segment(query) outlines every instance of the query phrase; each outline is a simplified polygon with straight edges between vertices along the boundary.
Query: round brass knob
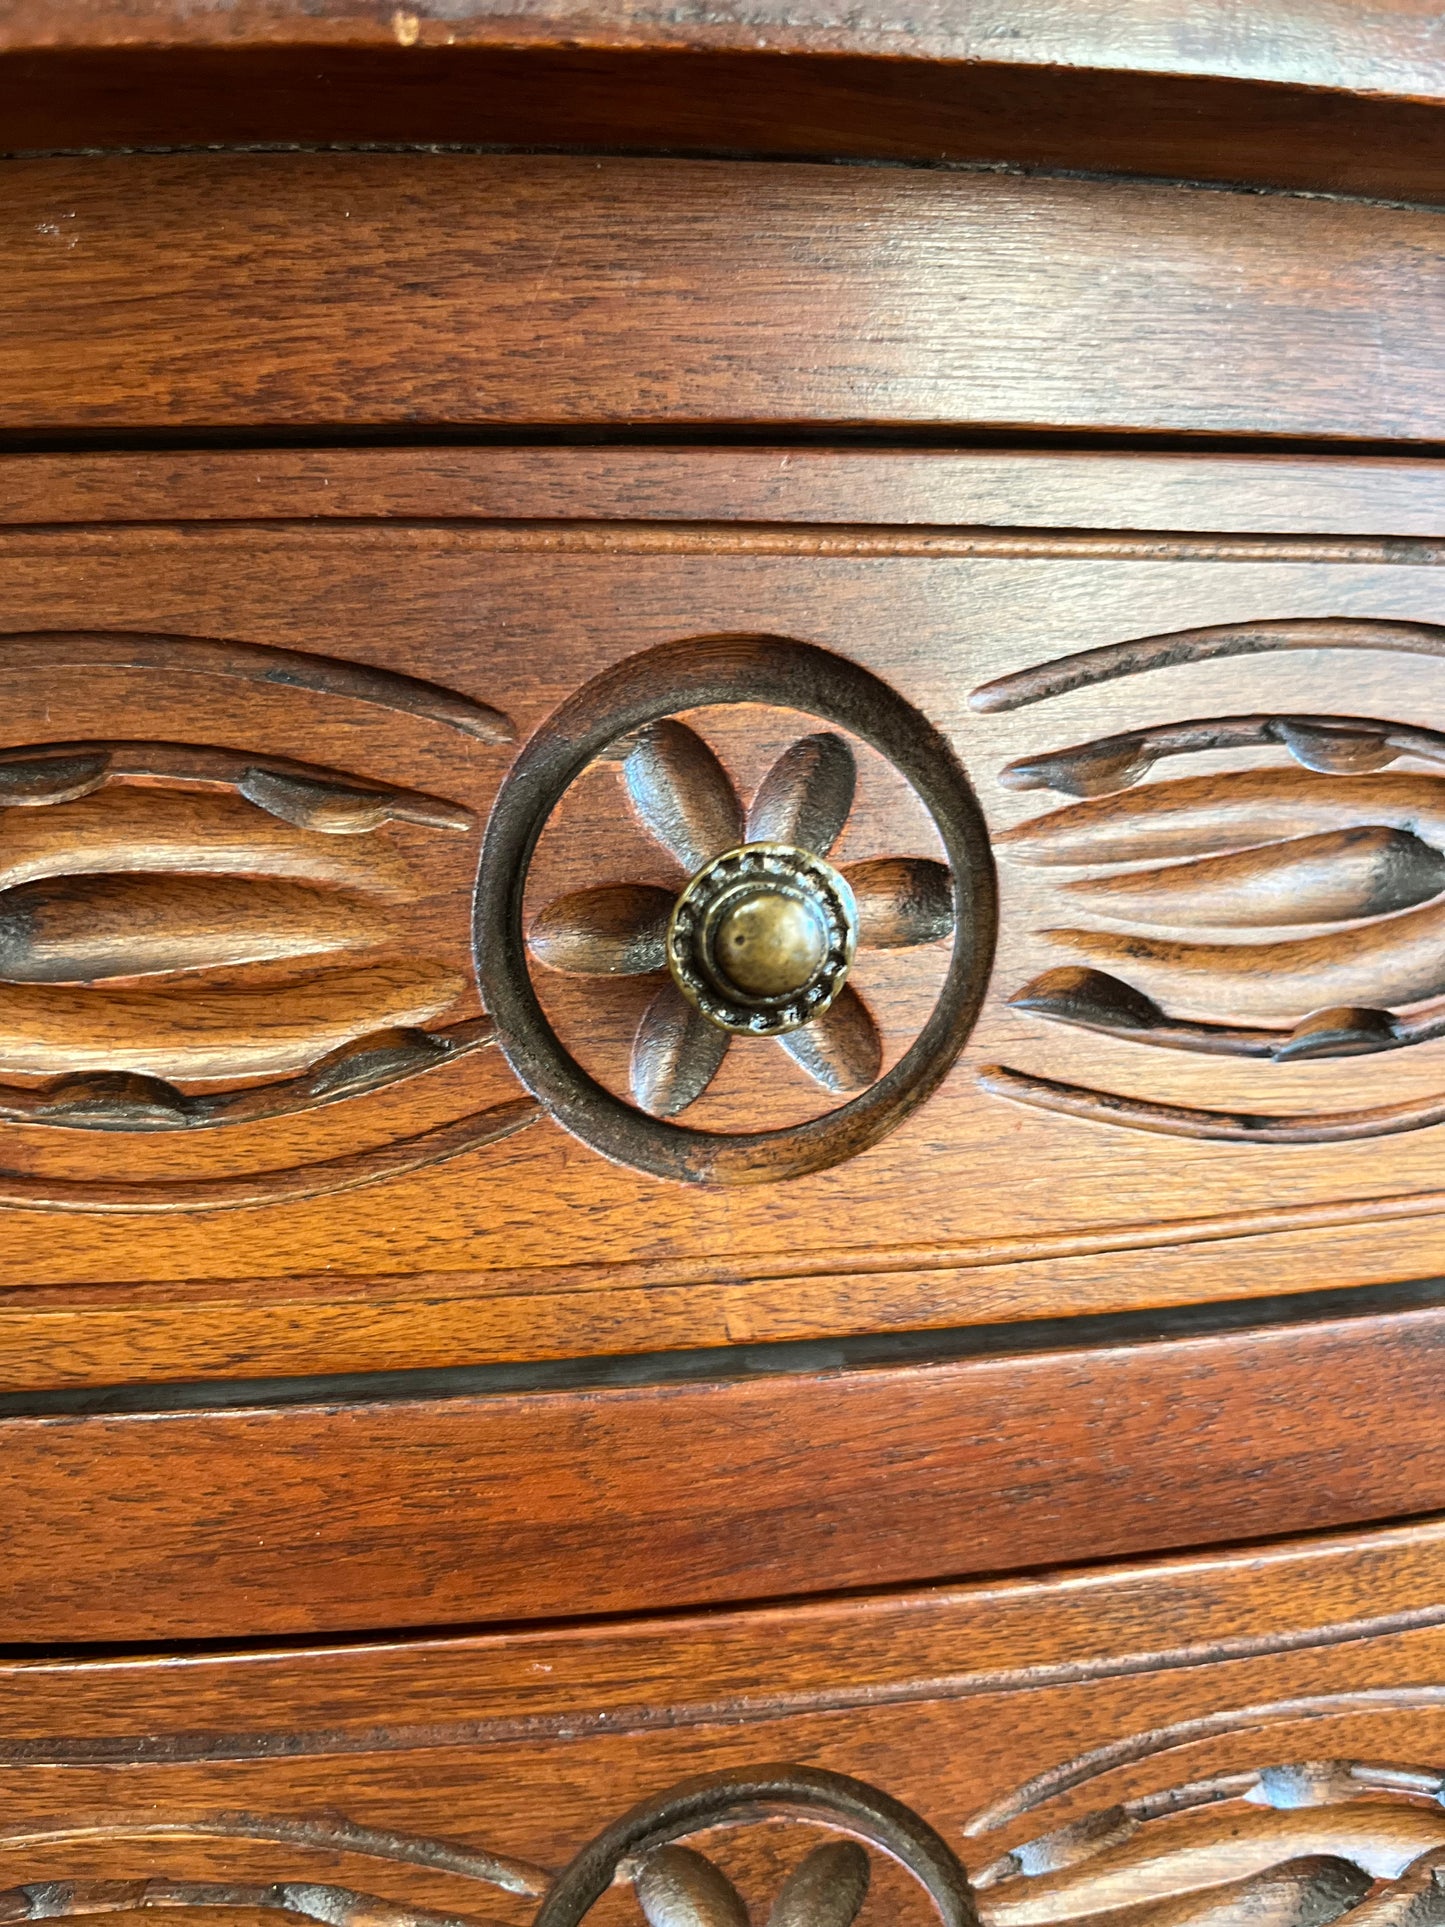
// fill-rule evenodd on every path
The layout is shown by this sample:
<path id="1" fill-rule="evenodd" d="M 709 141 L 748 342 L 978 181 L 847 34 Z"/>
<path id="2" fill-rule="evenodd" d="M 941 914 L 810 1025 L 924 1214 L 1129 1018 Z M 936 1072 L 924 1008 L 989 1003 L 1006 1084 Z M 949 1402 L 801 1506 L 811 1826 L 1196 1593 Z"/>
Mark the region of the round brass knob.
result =
<path id="1" fill-rule="evenodd" d="M 762 890 L 734 902 L 719 923 L 713 937 L 713 963 L 720 976 L 746 997 L 781 998 L 802 990 L 818 972 L 828 952 L 829 938 L 824 916 L 814 903 L 778 891 Z"/>
<path id="2" fill-rule="evenodd" d="M 856 940 L 856 908 L 849 885 L 823 858 L 795 846 L 757 843 L 728 850 L 707 864 L 692 877 L 673 908 L 666 941 L 667 964 L 682 993 L 719 1028 L 758 1035 L 780 1035 L 801 1026 L 826 1010 L 842 986 L 852 962 Z"/>

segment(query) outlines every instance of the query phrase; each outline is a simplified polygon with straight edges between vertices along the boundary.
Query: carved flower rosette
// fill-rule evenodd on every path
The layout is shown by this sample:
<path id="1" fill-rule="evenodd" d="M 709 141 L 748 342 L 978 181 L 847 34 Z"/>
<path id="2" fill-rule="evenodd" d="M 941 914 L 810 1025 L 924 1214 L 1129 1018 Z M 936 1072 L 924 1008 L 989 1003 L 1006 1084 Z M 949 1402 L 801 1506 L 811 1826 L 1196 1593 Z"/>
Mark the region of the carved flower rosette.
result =
<path id="1" fill-rule="evenodd" d="M 624 660 L 556 710 L 520 755 L 492 811 L 478 888 L 477 949 L 482 992 L 513 1070 L 556 1120 L 601 1153 L 659 1176 L 709 1183 L 753 1183 L 800 1175 L 849 1159 L 890 1133 L 948 1072 L 971 1028 L 986 983 L 994 932 L 992 870 L 982 816 L 947 740 L 896 692 L 857 666 L 807 645 L 766 637 L 719 637 L 668 645 Z"/>
<path id="2" fill-rule="evenodd" d="M 885 1047 L 878 1017 L 853 979 L 861 954 L 937 945 L 952 934 L 954 915 L 950 871 L 932 856 L 880 855 L 832 864 L 858 793 L 858 756 L 842 735 L 826 731 L 800 735 L 773 761 L 746 807 L 721 761 L 699 730 L 668 718 L 641 730 L 618 766 L 619 781 L 637 819 L 659 846 L 643 875 L 575 890 L 547 902 L 530 923 L 532 957 L 554 971 L 597 980 L 591 995 L 600 1003 L 616 976 L 638 977 L 648 993 L 630 1048 L 627 1089 L 638 1107 L 656 1117 L 674 1117 L 700 1103 L 733 1051 L 767 1039 L 829 1097 L 845 1096 L 877 1081 Z M 768 1080 L 773 1052 L 750 1052 L 749 1078 Z"/>

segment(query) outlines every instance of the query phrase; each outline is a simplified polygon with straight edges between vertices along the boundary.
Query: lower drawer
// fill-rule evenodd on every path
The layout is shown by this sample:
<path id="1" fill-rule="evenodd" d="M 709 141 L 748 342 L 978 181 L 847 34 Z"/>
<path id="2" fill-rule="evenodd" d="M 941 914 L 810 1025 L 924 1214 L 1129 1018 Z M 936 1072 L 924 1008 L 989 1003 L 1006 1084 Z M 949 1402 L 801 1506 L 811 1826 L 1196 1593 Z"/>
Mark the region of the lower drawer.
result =
<path id="1" fill-rule="evenodd" d="M 437 1927 L 437 1916 L 521 1927 L 539 1908 L 551 1927 L 587 1914 L 638 1920 L 627 1886 L 652 1849 L 682 1836 L 728 1871 L 758 1918 L 824 1829 L 879 1846 L 863 1920 L 924 1918 L 918 1875 L 954 1927 L 970 1919 L 960 1860 L 989 1927 L 1109 1916 L 1110 1927 L 1190 1923 L 1437 1920 L 1434 1868 L 1445 1867 L 1445 1521 L 1145 1565 L 797 1606 L 378 1644 L 8 1663 L 0 1669 L 2 1920 L 174 1905 L 380 1927 Z M 743 1917 L 707 1869 L 673 1854 L 640 1873 L 651 1921 L 721 1925 Z M 809 1865 L 810 1898 L 795 1887 L 788 1920 L 847 1923 L 862 1884 L 859 1855 L 838 1850 Z"/>
<path id="2" fill-rule="evenodd" d="M 197 1400 L 246 1397 L 245 1388 L 177 1389 L 166 1408 L 0 1417 L 5 1569 L 0 1640 L 39 1642 L 245 1638 L 665 1610 L 946 1579 L 1282 1535 L 1445 1509 L 1445 1443 L 1438 1420 L 1445 1309 L 1425 1286 L 1390 1300 L 1335 1316 L 1168 1337 L 1129 1324 L 1014 1328 L 1009 1352 L 977 1334 L 953 1357 L 867 1366 L 818 1347 L 633 1363 L 591 1384 L 508 1389 L 484 1371 L 465 1395 L 375 1399 L 302 1392 L 305 1402 L 203 1410 Z"/>

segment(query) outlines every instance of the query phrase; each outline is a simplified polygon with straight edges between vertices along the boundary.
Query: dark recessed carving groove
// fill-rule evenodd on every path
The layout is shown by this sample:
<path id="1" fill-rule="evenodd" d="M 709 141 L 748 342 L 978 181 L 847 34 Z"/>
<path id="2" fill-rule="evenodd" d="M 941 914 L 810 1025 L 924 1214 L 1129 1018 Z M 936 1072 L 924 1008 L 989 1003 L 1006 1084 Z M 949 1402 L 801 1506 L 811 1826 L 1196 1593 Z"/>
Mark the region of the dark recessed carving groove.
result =
<path id="1" fill-rule="evenodd" d="M 1153 1000 L 1119 978 L 1084 967 L 1067 966 L 1041 974 L 1006 1000 L 1011 1009 L 1122 1039 L 1206 1055 L 1290 1061 L 1369 1055 L 1431 1041 L 1445 1035 L 1445 1004 L 1436 1004 L 1408 1016 L 1365 1006 L 1342 1006 L 1314 1012 L 1288 1030 L 1197 1023 L 1169 1016 Z"/>
<path id="2" fill-rule="evenodd" d="M 1232 657 L 1305 649 L 1354 649 L 1397 652 L 1445 659 L 1445 627 L 1430 623 L 1344 618 L 1305 618 L 1216 625 L 1145 637 L 1084 651 L 980 685 L 970 696 L 970 706 L 979 713 L 998 713 L 1153 670 Z"/>
<path id="3" fill-rule="evenodd" d="M 288 1203 L 356 1189 L 433 1166 L 507 1138 L 538 1120 L 543 1114 L 539 1104 L 524 1097 L 463 1117 L 414 1137 L 319 1162 L 226 1177 L 164 1181 L 73 1181 L 0 1171 L 0 1207 L 47 1212 L 116 1215 L 230 1210 Z"/>
<path id="4" fill-rule="evenodd" d="M 11 1850 L 21 1847 L 104 1840 L 183 1839 L 227 1839 L 268 1842 L 316 1852 L 354 1854 L 474 1879 L 524 1897 L 540 1897 L 551 1878 L 546 1870 L 525 1861 L 464 1847 L 448 1841 L 365 1827 L 340 1816 L 296 1818 L 239 1811 L 203 1813 L 181 1812 L 150 1820 L 108 1815 L 81 1816 L 49 1826 L 19 1825 L 0 1829 L 0 1848 Z"/>
<path id="5" fill-rule="evenodd" d="M 0 751 L 0 809 L 34 808 L 71 802 L 110 785 L 167 783 L 182 788 L 235 791 L 260 810 L 303 829 L 330 835 L 363 835 L 392 820 L 459 831 L 470 830 L 474 821 L 471 810 L 441 798 L 386 785 L 362 783 L 343 773 L 277 757 L 257 757 L 218 747 L 164 742 L 130 741 L 26 746 Z"/>
<path id="6" fill-rule="evenodd" d="M 266 686 L 302 689 L 346 698 L 439 723 L 481 741 L 500 744 L 514 741 L 514 726 L 502 712 L 441 685 L 357 663 L 254 643 L 173 635 L 102 631 L 51 631 L 0 635 L 0 668 L 36 672 L 75 668 L 129 668 L 226 678 Z"/>
<path id="7" fill-rule="evenodd" d="M 326 1927 L 469 1927 L 458 1917 L 389 1902 L 361 1892 L 331 1884 L 300 1882 L 257 1884 L 214 1882 L 181 1882 L 152 1878 L 141 1881 L 75 1881 L 39 1884 L 0 1892 L 0 1923 L 118 1914 L 134 1911 L 239 1908 L 292 1920 L 324 1923 Z"/>
<path id="8" fill-rule="evenodd" d="M 1312 1145 L 1349 1142 L 1425 1129 L 1445 1121 L 1445 1097 L 1437 1096 L 1348 1111 L 1283 1114 L 1235 1112 L 1171 1105 L 1044 1078 L 997 1065 L 982 1067 L 977 1078 L 981 1090 L 1036 1109 L 1143 1132 L 1211 1141 L 1279 1145 Z"/>
<path id="9" fill-rule="evenodd" d="M 1220 853 L 1349 828 L 1393 828 L 1412 835 L 1437 849 L 1445 848 L 1445 779 L 1422 773 L 1327 777 L 1285 767 L 1167 780 L 1044 813 L 996 836 L 995 846 L 1008 860 L 1031 866 L 1077 866 L 1150 862 Z"/>
<path id="10" fill-rule="evenodd" d="M 1256 747 L 1282 746 L 1304 767 L 1326 774 L 1350 774 L 1382 769 L 1406 754 L 1445 764 L 1445 733 L 1358 717 L 1249 715 L 1162 725 L 1114 735 L 1040 756 L 1017 759 L 1000 770 L 1000 786 L 1015 791 L 1046 789 L 1083 798 L 1129 788 L 1166 757 Z"/>
<path id="11" fill-rule="evenodd" d="M 0 983 L 98 984 L 109 980 L 170 975 L 373 948 L 386 941 L 389 926 L 384 907 L 359 894 L 289 881 L 245 877 L 125 876 L 55 877 L 0 891 Z"/>
<path id="12" fill-rule="evenodd" d="M 1187 942 L 1142 935 L 1073 929 L 1051 929 L 1039 933 L 1044 940 L 1095 966 L 1118 966 L 1150 998 L 1194 1015 L 1202 1012 L 1240 1022 L 1280 1020 L 1293 1024 L 1304 1013 L 1343 1005 L 1388 1006 L 1413 1004 L 1445 996 L 1445 902 L 1437 901 L 1420 909 L 1313 937 L 1264 942 Z"/>
<path id="13" fill-rule="evenodd" d="M 1195 926 L 1266 927 L 1353 921 L 1390 914 L 1424 904 L 1445 889 L 1445 856 L 1406 830 L 1370 826 L 1333 831 L 1227 854 L 1178 862 L 1170 866 L 1077 880 L 1061 886 L 1066 896 L 1082 900 L 1083 907 L 1117 920 L 1163 928 Z"/>
<path id="14" fill-rule="evenodd" d="M 492 1020 L 481 1016 L 432 1032 L 402 1026 L 359 1037 L 327 1055 L 300 1076 L 278 1083 L 212 1094 L 187 1094 L 163 1079 L 123 1072 L 76 1073 L 35 1088 L 0 1085 L 0 1122 L 88 1131 L 148 1132 L 203 1129 L 288 1116 L 373 1092 L 455 1060 L 494 1042 Z"/>
<path id="15" fill-rule="evenodd" d="M 84 986 L 0 983 L 0 1067 L 11 1074 L 47 1076 L 105 1068 L 167 1078 L 237 1080 L 305 1071 L 326 1053 L 382 1028 L 425 1025 L 443 1014 L 466 986 L 460 972 L 441 962 L 419 959 L 337 965 L 284 984 L 209 984 L 204 978 L 109 990 L 103 998 Z"/>

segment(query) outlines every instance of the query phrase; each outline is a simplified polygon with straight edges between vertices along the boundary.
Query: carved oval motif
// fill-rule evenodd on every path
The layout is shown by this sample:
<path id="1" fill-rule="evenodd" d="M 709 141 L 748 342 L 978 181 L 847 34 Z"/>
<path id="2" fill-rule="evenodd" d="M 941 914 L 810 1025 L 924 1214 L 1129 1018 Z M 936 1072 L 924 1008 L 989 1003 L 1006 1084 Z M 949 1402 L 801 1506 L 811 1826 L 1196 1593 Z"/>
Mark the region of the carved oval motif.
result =
<path id="1" fill-rule="evenodd" d="M 207 720 L 241 742 L 164 740 L 125 735 L 0 745 L 0 1123 L 74 1131 L 171 1134 L 278 1118 L 382 1089 L 491 1042 L 492 1024 L 477 1011 L 464 916 L 449 934 L 437 904 L 463 889 L 479 827 L 474 809 L 444 795 L 245 744 L 253 728 L 274 743 L 277 716 L 294 699 L 330 742 L 318 710 L 386 712 L 412 729 L 467 739 L 466 757 L 512 734 L 501 712 L 437 685 L 329 657 L 211 638 L 88 632 L 0 636 L 0 675 L 20 671 L 25 689 L 87 677 L 82 707 L 132 725 L 161 709 L 180 717 L 208 680 Z M 0 1203 L 56 1210 L 152 1210 L 232 1207 L 345 1188 L 488 1141 L 501 1128 L 478 1114 L 413 1139 L 327 1161 L 240 1177 L 74 1182 L 0 1170 Z M 506 1130 L 537 1115 L 527 1102 L 507 1108 Z M 52 712 L 36 698 L 32 719 Z"/>
<path id="2" fill-rule="evenodd" d="M 1445 732 L 1361 714 L 1279 712 L 1174 720 L 1017 758 L 999 773 L 1005 790 L 1049 790 L 1078 800 L 1028 819 L 996 839 L 1000 857 L 1051 878 L 1057 915 L 1033 935 L 1057 959 L 1008 998 L 1015 1011 L 1145 1047 L 1279 1063 L 1373 1055 L 1445 1036 Z M 1342 618 L 1233 624 L 1108 645 L 976 689 L 972 706 L 985 712 L 1010 711 L 1069 692 L 1188 663 L 1299 649 L 1391 651 L 1445 659 L 1445 627 Z M 1445 1095 L 1327 1113 L 1213 1111 L 1117 1095 L 994 1066 L 980 1074 L 984 1088 L 1038 1108 L 1154 1133 L 1258 1144 L 1343 1142 L 1445 1123 Z M 1179 776 L 1154 773 L 1165 759 L 1244 750 L 1269 759 L 1257 767 Z"/>

